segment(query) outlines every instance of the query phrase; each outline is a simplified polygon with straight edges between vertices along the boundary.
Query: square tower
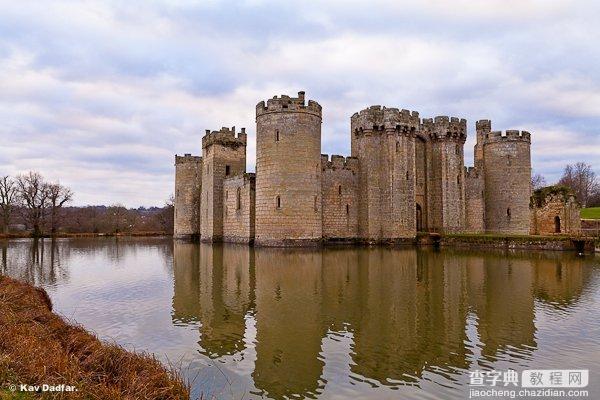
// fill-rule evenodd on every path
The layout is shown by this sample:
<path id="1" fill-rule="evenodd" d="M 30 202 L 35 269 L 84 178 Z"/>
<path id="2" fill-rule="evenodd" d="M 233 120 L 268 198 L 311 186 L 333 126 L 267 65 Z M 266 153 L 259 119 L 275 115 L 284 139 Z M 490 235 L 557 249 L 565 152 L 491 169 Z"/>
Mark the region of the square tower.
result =
<path id="1" fill-rule="evenodd" d="M 207 131 L 202 140 L 203 160 L 202 183 L 200 213 L 201 222 L 200 231 L 200 237 L 202 241 L 213 242 L 221 241 L 223 236 L 223 183 L 225 178 L 243 174 L 246 166 L 246 153 L 247 135 L 244 128 L 236 134 L 235 127 L 229 128 L 224 127 L 217 131 Z"/>

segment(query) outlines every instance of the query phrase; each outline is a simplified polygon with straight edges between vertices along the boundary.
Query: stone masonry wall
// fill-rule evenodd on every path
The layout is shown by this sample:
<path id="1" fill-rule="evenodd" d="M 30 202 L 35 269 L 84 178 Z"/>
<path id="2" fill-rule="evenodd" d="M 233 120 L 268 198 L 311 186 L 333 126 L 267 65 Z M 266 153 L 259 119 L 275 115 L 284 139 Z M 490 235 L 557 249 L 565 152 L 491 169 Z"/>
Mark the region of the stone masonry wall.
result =
<path id="1" fill-rule="evenodd" d="M 233 177 L 224 180 L 223 189 L 224 193 L 223 208 L 223 242 L 253 243 L 255 232 L 255 174 L 244 174 Z"/>
<path id="2" fill-rule="evenodd" d="M 483 178 L 483 174 L 479 171 L 477 167 L 471 167 L 466 169 L 465 178 L 465 232 L 472 233 L 481 233 L 485 232 L 484 217 L 485 204 L 484 199 L 484 193 L 485 187 Z"/>
<path id="3" fill-rule="evenodd" d="M 299 92 L 297 99 L 283 95 L 258 104 L 256 108 L 257 135 L 256 184 L 256 233 L 255 244 L 260 245 L 297 245 L 317 243 L 322 239 L 321 178 L 321 105 L 311 100 L 305 103 L 304 92 Z"/>
<path id="4" fill-rule="evenodd" d="M 581 208 L 574 196 L 565 197 L 560 194 L 550 194 L 539 204 L 531 204 L 531 234 L 540 235 L 559 234 L 574 234 L 581 232 L 581 223 L 580 212 Z"/>
<path id="5" fill-rule="evenodd" d="M 247 137 L 244 128 L 236 137 L 235 126 L 231 129 L 223 128 L 219 131 L 207 131 L 202 141 L 203 145 L 203 163 L 201 205 L 201 216 L 202 220 L 200 232 L 202 241 L 216 242 L 222 240 L 223 234 L 223 182 L 226 177 L 245 173 L 246 159 L 246 147 Z"/>
<path id="6" fill-rule="evenodd" d="M 323 226 L 323 235 L 324 239 L 356 239 L 358 234 L 358 200 L 357 196 L 358 182 L 358 159 L 350 157 L 346 158 L 337 155 L 333 155 L 330 162 L 327 155 L 322 155 L 322 194 Z"/>
<path id="7" fill-rule="evenodd" d="M 530 148 L 530 133 L 508 130 L 505 135 L 500 132 L 490 132 L 485 136 L 483 150 L 484 155 L 485 197 L 485 219 L 486 231 L 492 233 L 517 234 L 528 234 L 530 230 L 530 217 L 529 202 L 531 194 L 531 171 Z"/>
<path id="8" fill-rule="evenodd" d="M 175 156 L 175 189 L 174 212 L 174 238 L 189 238 L 199 235 L 200 223 L 200 197 L 202 173 L 202 158 L 188 154 L 182 156 Z"/>

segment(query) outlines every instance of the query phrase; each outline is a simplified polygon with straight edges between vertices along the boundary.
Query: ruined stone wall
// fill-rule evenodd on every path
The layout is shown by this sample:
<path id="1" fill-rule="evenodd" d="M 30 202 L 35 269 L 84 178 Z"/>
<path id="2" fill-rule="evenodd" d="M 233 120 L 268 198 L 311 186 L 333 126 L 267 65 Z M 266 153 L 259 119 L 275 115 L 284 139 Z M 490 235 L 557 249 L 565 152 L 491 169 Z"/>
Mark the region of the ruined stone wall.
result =
<path id="1" fill-rule="evenodd" d="M 439 116 L 434 119 L 424 119 L 421 127 L 422 133 L 429 138 L 428 155 L 429 159 L 428 166 L 428 230 L 441 233 L 460 232 L 465 229 L 465 199 L 464 176 L 464 145 L 466 138 L 466 120 L 453 117 Z"/>
<path id="2" fill-rule="evenodd" d="M 465 232 L 472 233 L 481 233 L 485 232 L 484 215 L 485 208 L 484 195 L 485 186 L 482 172 L 476 167 L 471 167 L 466 169 L 465 176 Z"/>
<path id="3" fill-rule="evenodd" d="M 255 174 L 244 174 L 233 177 L 224 179 L 223 189 L 224 193 L 223 208 L 224 213 L 223 218 L 223 242 L 253 243 L 255 232 Z"/>
<path id="4" fill-rule="evenodd" d="M 305 103 L 304 92 L 299 92 L 297 99 L 283 95 L 258 104 L 256 108 L 257 135 L 256 186 L 256 233 L 255 244 L 260 245 L 296 245 L 318 243 L 322 237 L 321 180 L 321 105 L 311 100 Z"/>
<path id="5" fill-rule="evenodd" d="M 322 175 L 322 199 L 323 221 L 323 236 L 326 240 L 347 239 L 357 239 L 358 231 L 358 159 L 351 157 L 346 158 L 336 155 L 331 156 L 330 162 L 327 155 L 321 155 Z"/>
<path id="6" fill-rule="evenodd" d="M 190 153 L 183 156 L 175 156 L 175 189 L 174 212 L 174 238 L 189 238 L 199 235 L 200 231 L 200 197 L 202 174 L 202 158 L 198 156 L 192 156 Z"/>
<path id="7" fill-rule="evenodd" d="M 223 182 L 226 177 L 245 173 L 246 159 L 246 150 L 247 136 L 244 128 L 236 136 L 235 127 L 230 129 L 224 127 L 219 131 L 207 131 L 202 140 L 203 156 L 202 186 L 200 207 L 201 211 L 201 240 L 212 242 L 223 240 Z"/>
<path id="8" fill-rule="evenodd" d="M 581 232 L 581 221 L 580 214 L 581 208 L 574 195 L 564 195 L 560 193 L 550 193 L 544 198 L 536 202 L 533 195 L 530 205 L 531 213 L 531 220 L 530 233 L 537 235 L 562 234 L 575 234 Z"/>
<path id="9" fill-rule="evenodd" d="M 418 113 L 387 107 L 373 106 L 354 114 L 351 118 L 352 146 L 352 155 L 359 160 L 359 213 L 358 217 L 359 237 L 367 241 L 389 240 L 414 237 L 416 233 L 415 202 L 415 137 L 420 121 Z"/>
<path id="10" fill-rule="evenodd" d="M 485 194 L 485 221 L 486 231 L 492 233 L 517 234 L 528 234 L 530 230 L 530 220 L 529 201 L 531 192 L 530 132 L 510 130 L 503 134 L 499 132 L 491 132 L 486 135 L 483 148 L 484 158 Z"/>

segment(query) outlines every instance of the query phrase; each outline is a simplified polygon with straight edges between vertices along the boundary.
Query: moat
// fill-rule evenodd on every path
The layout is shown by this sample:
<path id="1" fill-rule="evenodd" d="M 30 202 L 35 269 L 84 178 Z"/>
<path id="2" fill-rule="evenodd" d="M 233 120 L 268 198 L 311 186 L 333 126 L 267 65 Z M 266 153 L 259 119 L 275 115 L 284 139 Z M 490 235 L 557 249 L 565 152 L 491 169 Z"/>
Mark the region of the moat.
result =
<path id="1" fill-rule="evenodd" d="M 600 383 L 600 256 L 579 257 L 571 252 L 470 251 L 375 247 L 306 249 L 255 248 L 242 245 L 215 245 L 172 242 L 171 238 L 99 238 L 94 239 L 22 240 L 1 241 L 1 273 L 45 287 L 51 297 L 56 311 L 81 324 L 105 340 L 113 340 L 127 348 L 152 352 L 161 360 L 182 368 L 193 384 L 194 394 L 212 398 L 342 398 L 385 399 L 390 398 L 467 399 L 470 370 L 590 369 L 589 399 L 598 397 Z"/>

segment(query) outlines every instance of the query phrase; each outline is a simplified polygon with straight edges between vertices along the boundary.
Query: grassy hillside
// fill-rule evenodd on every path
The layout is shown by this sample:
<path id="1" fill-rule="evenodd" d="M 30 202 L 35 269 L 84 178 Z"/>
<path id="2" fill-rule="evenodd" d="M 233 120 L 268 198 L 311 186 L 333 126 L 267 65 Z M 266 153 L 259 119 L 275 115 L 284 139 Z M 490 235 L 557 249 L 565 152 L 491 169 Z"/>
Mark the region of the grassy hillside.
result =
<path id="1" fill-rule="evenodd" d="M 600 219 L 600 207 L 594 207 L 592 208 L 585 208 L 581 210 L 581 218 L 586 219 Z"/>

